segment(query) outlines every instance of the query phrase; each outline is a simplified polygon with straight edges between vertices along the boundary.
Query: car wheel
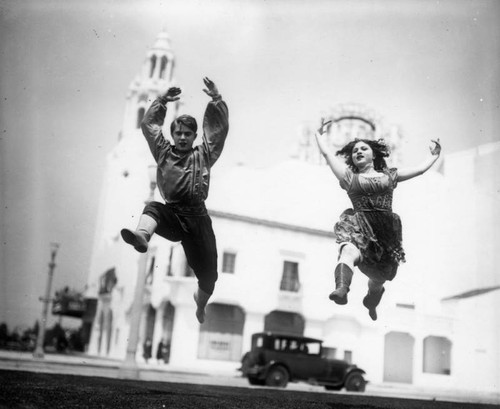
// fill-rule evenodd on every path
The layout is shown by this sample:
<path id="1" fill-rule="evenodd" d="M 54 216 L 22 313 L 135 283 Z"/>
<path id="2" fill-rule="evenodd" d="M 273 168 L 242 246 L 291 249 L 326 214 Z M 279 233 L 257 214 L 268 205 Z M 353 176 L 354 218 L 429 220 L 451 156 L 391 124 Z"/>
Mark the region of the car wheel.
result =
<path id="1" fill-rule="evenodd" d="M 365 390 L 366 382 L 363 377 L 360 373 L 354 372 L 356 373 L 353 373 L 349 374 L 345 382 L 345 388 L 347 391 L 360 392 L 364 392 Z"/>
<path id="2" fill-rule="evenodd" d="M 267 386 L 280 387 L 286 387 L 289 380 L 289 376 L 288 371 L 283 366 L 277 366 L 270 369 L 266 378 L 265 383 Z"/>
<path id="3" fill-rule="evenodd" d="M 265 381 L 254 377 L 250 377 L 249 375 L 248 380 L 251 385 L 264 385 L 265 383 Z"/>

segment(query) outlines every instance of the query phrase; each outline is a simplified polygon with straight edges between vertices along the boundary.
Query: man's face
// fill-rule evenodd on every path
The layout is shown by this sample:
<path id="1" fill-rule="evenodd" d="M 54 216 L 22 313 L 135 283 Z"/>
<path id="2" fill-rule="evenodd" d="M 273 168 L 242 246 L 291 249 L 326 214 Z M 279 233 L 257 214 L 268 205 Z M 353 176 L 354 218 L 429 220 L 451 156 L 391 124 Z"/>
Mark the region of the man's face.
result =
<path id="1" fill-rule="evenodd" d="M 197 134 L 187 127 L 181 123 L 177 123 L 172 133 L 172 137 L 174 141 L 174 145 L 179 152 L 187 152 L 191 150 L 195 139 Z"/>

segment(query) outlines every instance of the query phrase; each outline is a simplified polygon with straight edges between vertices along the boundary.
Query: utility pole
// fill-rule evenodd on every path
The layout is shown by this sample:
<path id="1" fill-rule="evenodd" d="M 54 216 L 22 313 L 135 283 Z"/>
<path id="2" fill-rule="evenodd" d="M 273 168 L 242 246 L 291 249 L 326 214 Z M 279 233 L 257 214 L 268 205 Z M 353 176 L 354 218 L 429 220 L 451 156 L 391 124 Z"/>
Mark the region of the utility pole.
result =
<path id="1" fill-rule="evenodd" d="M 44 350 L 43 345 L 45 336 L 46 324 L 48 312 L 48 307 L 52 299 L 50 296 L 52 284 L 54 270 L 56 265 L 55 262 L 56 255 L 59 247 L 59 243 L 51 243 L 51 259 L 49 263 L 49 268 L 46 289 L 45 293 L 45 297 L 40 297 L 39 300 L 42 301 L 43 305 L 41 321 L 37 337 L 37 342 L 35 350 L 33 354 L 33 357 L 43 359 L 44 357 Z"/>
<path id="2" fill-rule="evenodd" d="M 139 339 L 139 332 L 142 312 L 145 283 L 148 258 L 148 251 L 139 257 L 138 264 L 137 279 L 134 293 L 134 297 L 131 309 L 128 341 L 125 360 L 120 368 L 120 374 L 122 378 L 126 378 L 137 379 L 138 375 L 138 369 L 136 359 L 137 348 Z M 156 165 L 151 165 L 147 168 L 150 181 L 150 189 L 149 196 L 146 200 L 145 205 L 154 200 L 154 191 L 156 187 Z"/>

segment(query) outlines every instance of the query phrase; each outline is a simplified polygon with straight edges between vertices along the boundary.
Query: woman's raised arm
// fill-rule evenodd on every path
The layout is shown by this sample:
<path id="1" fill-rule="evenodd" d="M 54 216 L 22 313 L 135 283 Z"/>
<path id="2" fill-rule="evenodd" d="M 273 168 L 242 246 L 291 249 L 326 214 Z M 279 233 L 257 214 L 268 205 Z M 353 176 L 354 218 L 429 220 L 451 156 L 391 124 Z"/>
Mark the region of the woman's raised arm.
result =
<path id="1" fill-rule="evenodd" d="M 429 147 L 430 151 L 430 155 L 419 165 L 413 168 L 401 169 L 398 170 L 398 181 L 401 182 L 423 174 L 436 162 L 440 155 L 441 151 L 441 146 L 438 139 L 430 141 L 434 144 Z"/>
<path id="2" fill-rule="evenodd" d="M 332 121 L 325 122 L 324 123 L 322 119 L 322 124 L 318 129 L 315 134 L 315 138 L 319 148 L 322 154 L 325 158 L 329 166 L 336 177 L 340 180 L 344 178 L 347 166 L 343 160 L 332 153 L 329 149 L 325 140 L 325 132 L 326 128 Z"/>

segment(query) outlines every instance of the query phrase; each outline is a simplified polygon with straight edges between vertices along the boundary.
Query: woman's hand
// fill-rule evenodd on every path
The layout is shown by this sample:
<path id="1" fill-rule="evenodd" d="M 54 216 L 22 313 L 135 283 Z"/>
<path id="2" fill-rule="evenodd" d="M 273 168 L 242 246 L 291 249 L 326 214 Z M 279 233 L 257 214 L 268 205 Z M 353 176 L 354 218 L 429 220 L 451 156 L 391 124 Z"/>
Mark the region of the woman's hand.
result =
<path id="1" fill-rule="evenodd" d="M 324 157 L 327 163 L 336 177 L 340 180 L 344 178 L 347 167 L 344 161 L 335 155 L 332 154 L 329 150 L 327 139 L 324 135 L 329 126 L 332 122 L 332 120 L 325 122 L 322 117 L 321 125 L 315 133 L 315 138 L 317 142 L 319 149 Z"/>
<path id="2" fill-rule="evenodd" d="M 441 152 L 441 145 L 438 138 L 437 140 L 432 140 L 430 141 L 434 143 L 434 146 L 430 146 L 429 148 L 432 155 L 435 156 L 439 156 Z"/>
<path id="3" fill-rule="evenodd" d="M 326 122 L 325 123 L 323 118 L 322 117 L 322 122 L 320 127 L 317 129 L 317 133 L 320 135 L 323 135 L 326 131 L 328 127 L 332 122 L 332 120 L 330 120 Z"/>

